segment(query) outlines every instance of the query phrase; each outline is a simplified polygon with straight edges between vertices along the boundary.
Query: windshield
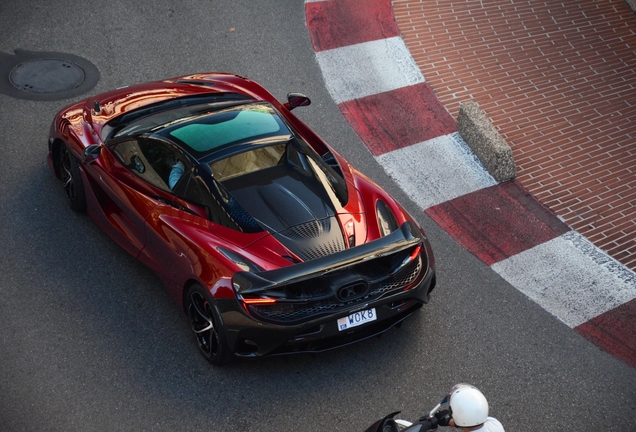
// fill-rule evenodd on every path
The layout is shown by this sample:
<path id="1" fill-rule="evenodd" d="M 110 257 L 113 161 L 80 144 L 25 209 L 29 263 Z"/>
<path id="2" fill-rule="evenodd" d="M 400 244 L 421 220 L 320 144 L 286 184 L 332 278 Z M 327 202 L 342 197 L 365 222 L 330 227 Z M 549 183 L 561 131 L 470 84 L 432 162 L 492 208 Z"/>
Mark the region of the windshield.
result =
<path id="1" fill-rule="evenodd" d="M 291 132 L 272 107 L 263 103 L 253 103 L 226 108 L 211 112 L 207 110 L 185 118 L 163 125 L 159 134 L 182 145 L 187 151 L 197 158 L 208 155 L 222 148 L 226 148 L 235 144 L 267 140 L 274 138 L 284 140 L 291 136 Z"/>
<path id="2" fill-rule="evenodd" d="M 116 137 L 142 134 L 178 119 L 184 118 L 205 110 L 209 111 L 243 103 L 253 102 L 253 100 L 243 95 L 235 93 L 215 93 L 211 94 L 193 95 L 166 100 L 134 109 L 112 119 L 102 129 L 101 135 L 104 142 Z"/>

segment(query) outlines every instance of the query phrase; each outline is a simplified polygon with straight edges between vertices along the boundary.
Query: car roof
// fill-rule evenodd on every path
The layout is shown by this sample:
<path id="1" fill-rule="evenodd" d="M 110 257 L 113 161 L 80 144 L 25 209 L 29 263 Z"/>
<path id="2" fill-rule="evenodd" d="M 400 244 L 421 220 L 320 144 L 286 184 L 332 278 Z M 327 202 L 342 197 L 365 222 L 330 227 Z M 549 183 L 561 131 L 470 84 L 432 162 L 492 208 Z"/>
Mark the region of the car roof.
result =
<path id="1" fill-rule="evenodd" d="M 109 139 L 147 135 L 157 135 L 175 144 L 196 159 L 215 160 L 209 156 L 221 150 L 219 157 L 245 150 L 245 146 L 262 145 L 289 140 L 293 135 L 288 125 L 282 119 L 276 110 L 267 102 L 244 98 L 221 101 L 215 100 L 202 102 L 200 98 L 183 98 L 175 102 L 164 103 L 159 106 L 149 107 L 126 114 L 128 119 L 119 120 L 115 125 L 108 124 L 112 130 L 109 134 Z"/>
<path id="2" fill-rule="evenodd" d="M 187 115 L 188 110 L 212 109 L 219 107 L 255 101 L 255 100 L 247 96 L 241 94 L 229 92 L 217 93 L 205 93 L 174 98 L 143 106 L 127 112 L 108 121 L 103 127 L 101 133 L 102 142 L 106 142 L 116 137 L 123 136 L 139 135 L 143 126 L 138 128 L 136 132 L 132 130 L 131 126 L 138 123 L 143 123 L 145 119 L 149 119 L 156 118 L 155 126 L 166 122 L 166 116 L 182 117 Z"/>

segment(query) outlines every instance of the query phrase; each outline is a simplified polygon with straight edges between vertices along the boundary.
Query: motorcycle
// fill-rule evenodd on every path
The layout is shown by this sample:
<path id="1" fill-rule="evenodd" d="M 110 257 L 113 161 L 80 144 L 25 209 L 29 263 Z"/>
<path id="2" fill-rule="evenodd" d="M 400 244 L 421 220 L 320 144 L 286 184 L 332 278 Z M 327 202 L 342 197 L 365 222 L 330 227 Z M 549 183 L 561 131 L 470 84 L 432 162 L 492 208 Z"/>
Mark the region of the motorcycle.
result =
<path id="1" fill-rule="evenodd" d="M 449 400 L 449 394 L 439 404 L 432 409 L 428 415 L 422 417 L 415 423 L 400 419 L 393 419 L 400 411 L 394 412 L 377 421 L 364 432 L 424 432 L 436 430 L 438 426 L 448 426 L 451 416 L 448 408 Z"/>

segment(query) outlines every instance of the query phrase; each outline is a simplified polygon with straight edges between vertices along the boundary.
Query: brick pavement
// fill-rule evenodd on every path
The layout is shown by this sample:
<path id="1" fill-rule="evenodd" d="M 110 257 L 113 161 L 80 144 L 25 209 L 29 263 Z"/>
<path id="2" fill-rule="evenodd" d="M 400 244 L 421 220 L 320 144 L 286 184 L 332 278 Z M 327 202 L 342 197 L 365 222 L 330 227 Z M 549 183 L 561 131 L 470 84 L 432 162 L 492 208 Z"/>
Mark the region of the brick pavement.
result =
<path id="1" fill-rule="evenodd" d="M 402 36 L 414 59 L 438 97 L 455 118 L 458 114 L 459 103 L 471 100 L 479 104 L 512 148 L 518 171 L 517 180 L 568 224 L 610 255 L 631 269 L 636 271 L 636 70 L 636 15 L 623 0 L 540 1 L 492 0 L 393 0 L 393 11 Z"/>

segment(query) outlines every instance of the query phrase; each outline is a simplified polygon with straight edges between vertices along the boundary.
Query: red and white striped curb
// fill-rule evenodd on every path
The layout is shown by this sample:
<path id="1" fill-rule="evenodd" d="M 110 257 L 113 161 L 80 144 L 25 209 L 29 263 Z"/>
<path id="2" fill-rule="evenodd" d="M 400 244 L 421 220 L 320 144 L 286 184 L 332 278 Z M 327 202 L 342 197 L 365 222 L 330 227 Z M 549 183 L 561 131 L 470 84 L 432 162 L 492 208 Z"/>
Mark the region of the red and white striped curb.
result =
<path id="1" fill-rule="evenodd" d="M 354 129 L 382 167 L 415 202 L 459 243 L 488 265 L 512 285 L 553 315 L 598 346 L 636 368 L 636 274 L 606 254 L 562 222 L 516 182 L 497 183 L 482 166 L 457 131 L 456 122 L 437 98 L 420 71 L 399 34 L 390 0 L 306 0 L 306 19 L 318 62 L 330 94 Z"/>

